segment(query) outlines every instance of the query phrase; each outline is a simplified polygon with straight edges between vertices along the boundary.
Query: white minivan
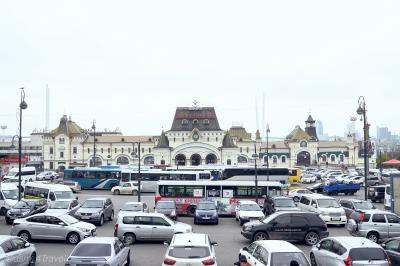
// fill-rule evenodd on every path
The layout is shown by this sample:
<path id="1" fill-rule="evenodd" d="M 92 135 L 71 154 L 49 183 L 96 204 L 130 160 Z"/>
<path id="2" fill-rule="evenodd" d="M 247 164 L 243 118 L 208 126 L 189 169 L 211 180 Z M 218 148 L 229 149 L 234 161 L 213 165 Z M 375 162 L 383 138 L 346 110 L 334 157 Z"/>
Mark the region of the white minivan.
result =
<path id="1" fill-rule="evenodd" d="M 34 167 L 22 167 L 21 170 L 21 180 L 26 181 L 35 181 L 36 179 L 36 168 Z M 11 178 L 19 177 L 19 168 L 13 168 L 9 170 L 8 174 L 3 177 L 3 181 L 4 180 Z"/>
<path id="2" fill-rule="evenodd" d="M 1 183 L 0 186 L 0 215 L 5 215 L 7 211 L 17 203 L 18 199 L 18 188 L 15 184 L 9 183 Z"/>
<path id="3" fill-rule="evenodd" d="M 77 199 L 73 194 L 72 190 L 68 186 L 59 184 L 53 184 L 37 182 L 29 182 L 25 184 L 24 195 L 24 199 L 47 199 L 48 202 L 53 201 L 64 199 Z"/>
<path id="4" fill-rule="evenodd" d="M 318 213 L 323 220 L 324 220 L 326 224 L 338 225 L 345 226 L 347 222 L 347 218 L 344 209 L 340 205 L 334 198 L 326 196 L 319 194 L 306 194 L 301 197 L 298 206 L 302 210 L 314 212 Z"/>

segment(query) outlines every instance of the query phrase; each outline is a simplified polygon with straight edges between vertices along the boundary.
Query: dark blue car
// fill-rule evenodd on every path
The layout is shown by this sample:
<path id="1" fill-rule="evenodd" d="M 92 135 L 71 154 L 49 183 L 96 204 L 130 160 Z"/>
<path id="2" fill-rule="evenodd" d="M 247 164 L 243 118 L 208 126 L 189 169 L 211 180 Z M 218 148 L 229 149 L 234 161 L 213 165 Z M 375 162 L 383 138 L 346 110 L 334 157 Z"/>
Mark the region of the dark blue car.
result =
<path id="1" fill-rule="evenodd" d="M 194 217 L 194 224 L 208 223 L 213 224 L 218 224 L 219 220 L 218 219 L 218 215 L 216 207 L 214 202 L 210 201 L 200 201 L 197 206 L 196 209 Z"/>

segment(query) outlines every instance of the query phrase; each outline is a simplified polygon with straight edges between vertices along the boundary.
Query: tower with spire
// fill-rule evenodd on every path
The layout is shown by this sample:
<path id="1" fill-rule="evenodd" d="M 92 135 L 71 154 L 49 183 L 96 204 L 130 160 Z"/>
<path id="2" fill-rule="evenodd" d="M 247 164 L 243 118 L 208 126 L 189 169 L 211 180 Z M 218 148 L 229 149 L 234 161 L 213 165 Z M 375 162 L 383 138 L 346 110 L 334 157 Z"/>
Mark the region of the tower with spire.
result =
<path id="1" fill-rule="evenodd" d="M 310 114 L 305 122 L 306 123 L 305 132 L 311 137 L 315 140 L 318 140 L 318 138 L 316 130 L 315 121 Z"/>

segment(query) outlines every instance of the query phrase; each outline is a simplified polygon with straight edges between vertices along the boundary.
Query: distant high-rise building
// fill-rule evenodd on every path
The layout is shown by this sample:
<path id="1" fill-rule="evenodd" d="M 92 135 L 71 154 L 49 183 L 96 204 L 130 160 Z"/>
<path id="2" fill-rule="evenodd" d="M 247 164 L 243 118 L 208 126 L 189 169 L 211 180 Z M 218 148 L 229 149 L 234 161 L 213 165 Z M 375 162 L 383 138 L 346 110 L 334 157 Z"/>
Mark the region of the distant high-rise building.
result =
<path id="1" fill-rule="evenodd" d="M 389 131 L 387 126 L 383 126 L 385 127 L 377 127 L 377 139 L 380 141 L 389 141 L 391 137 L 391 132 Z"/>
<path id="2" fill-rule="evenodd" d="M 321 121 L 316 121 L 316 130 L 318 138 L 320 139 L 322 138 L 324 134 L 323 129 L 323 122 Z"/>

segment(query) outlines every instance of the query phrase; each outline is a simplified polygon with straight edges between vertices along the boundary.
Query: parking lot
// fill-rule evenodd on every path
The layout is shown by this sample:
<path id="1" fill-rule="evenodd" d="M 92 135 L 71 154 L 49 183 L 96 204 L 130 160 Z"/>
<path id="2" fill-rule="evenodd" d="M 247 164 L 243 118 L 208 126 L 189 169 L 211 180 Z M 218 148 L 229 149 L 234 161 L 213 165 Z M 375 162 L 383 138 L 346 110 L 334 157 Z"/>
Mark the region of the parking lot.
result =
<path id="1" fill-rule="evenodd" d="M 219 244 L 216 248 L 218 265 L 232 265 L 237 260 L 237 256 L 239 249 L 251 243 L 240 234 L 241 228 L 234 217 L 226 217 L 220 218 L 219 225 L 194 225 L 192 217 L 178 217 L 179 221 L 192 225 L 194 232 L 205 233 L 209 234 L 211 239 Z M 146 266 L 161 265 L 164 255 L 166 249 L 162 242 L 140 242 L 131 246 L 131 265 L 139 266 L 148 265 Z M 33 240 L 38 252 L 38 265 L 64 265 L 66 259 L 71 252 L 74 246 L 61 242 L 37 241 Z M 81 202 L 88 198 L 98 196 L 109 196 L 112 200 L 114 204 L 115 216 L 122 205 L 127 201 L 137 201 L 137 196 L 119 195 L 113 195 L 108 191 L 83 191 L 76 194 Z M 102 226 L 97 226 L 97 236 L 113 236 L 114 228 L 114 222 L 107 222 Z M 330 236 L 344 236 L 349 235 L 344 227 L 328 226 Z M 142 194 L 142 201 L 146 202 L 152 210 L 154 206 L 154 194 Z M 0 217 L 0 234 L 9 234 L 11 227 L 5 224 L 4 217 Z M 302 243 L 295 243 L 308 257 L 310 248 Z M 355 196 L 337 196 L 334 198 L 363 198 L 363 190 L 360 190 Z M 383 209 L 383 204 L 375 204 L 376 208 Z"/>

